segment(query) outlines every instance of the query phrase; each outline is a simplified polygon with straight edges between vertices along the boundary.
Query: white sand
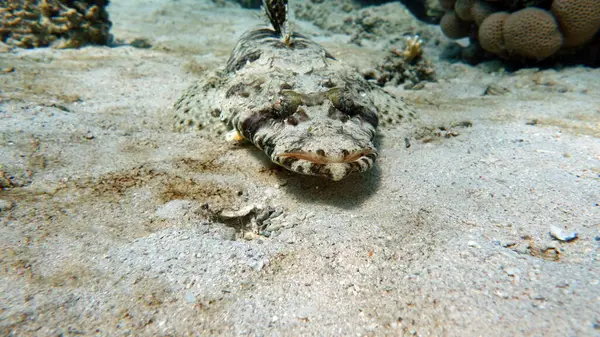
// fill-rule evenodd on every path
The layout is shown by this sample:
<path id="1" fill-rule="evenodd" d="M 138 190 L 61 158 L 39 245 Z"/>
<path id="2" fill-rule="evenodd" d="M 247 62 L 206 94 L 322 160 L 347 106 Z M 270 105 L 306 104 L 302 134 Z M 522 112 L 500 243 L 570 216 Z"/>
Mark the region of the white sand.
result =
<path id="1" fill-rule="evenodd" d="M 391 132 L 384 133 L 377 167 L 370 172 L 335 183 L 278 170 L 253 146 L 237 146 L 205 135 L 173 133 L 169 109 L 180 93 L 206 70 L 224 64 L 239 34 L 261 21 L 256 11 L 213 7 L 209 1 L 136 1 L 113 1 L 110 12 L 116 39 L 148 38 L 153 49 L 89 47 L 78 50 L 14 50 L 0 55 L 0 69 L 14 67 L 14 72 L 0 73 L 0 168 L 16 187 L 0 191 L 0 336 L 99 335 L 104 336 L 265 335 L 590 336 L 600 332 L 600 69 L 523 70 L 516 73 L 488 73 L 477 67 L 438 61 L 439 49 L 426 49 L 438 69 L 439 81 L 416 91 L 388 88 L 412 102 L 431 127 L 469 120 L 473 127 L 453 127 L 459 136 L 414 143 L 409 149 Z M 212 209 L 238 210 L 248 205 L 284 211 L 270 223 L 271 237 L 253 235 L 242 219 L 233 219 L 228 226 L 206 218 L 206 204 Z M 361 67 L 377 64 L 381 51 L 342 44 L 344 36 L 329 34 L 301 21 L 297 25 L 314 35 L 341 59 Z M 548 232 L 553 225 L 580 236 L 572 242 L 554 241 Z M 482 95 L 490 83 L 511 90 L 505 95 Z"/>

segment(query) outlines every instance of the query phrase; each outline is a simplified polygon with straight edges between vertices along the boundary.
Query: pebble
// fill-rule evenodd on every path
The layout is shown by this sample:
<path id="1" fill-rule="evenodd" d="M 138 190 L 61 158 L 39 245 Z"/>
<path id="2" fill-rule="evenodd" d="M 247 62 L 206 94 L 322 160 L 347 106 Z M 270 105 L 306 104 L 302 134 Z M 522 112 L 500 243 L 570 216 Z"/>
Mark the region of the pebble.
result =
<path id="1" fill-rule="evenodd" d="M 0 53 L 6 53 L 12 50 L 14 48 L 9 45 L 2 42 L 0 42 Z"/>
<path id="2" fill-rule="evenodd" d="M 538 293 L 535 293 L 535 292 L 531 294 L 530 297 L 531 298 L 535 300 L 546 300 L 546 298 L 542 295 Z"/>
<path id="3" fill-rule="evenodd" d="M 500 240 L 499 242 L 502 247 L 507 247 L 514 246 L 518 243 L 516 241 L 512 240 Z"/>
<path id="4" fill-rule="evenodd" d="M 508 268 L 503 268 L 506 274 L 510 276 L 515 276 L 519 271 L 518 269 L 511 267 L 506 267 Z"/>
<path id="5" fill-rule="evenodd" d="M 468 241 L 468 246 L 479 249 L 480 247 L 481 249 L 481 244 L 480 246 L 477 242 L 473 241 Z"/>
<path id="6" fill-rule="evenodd" d="M 0 212 L 12 209 L 14 205 L 12 201 L 1 199 L 0 200 Z"/>
<path id="7" fill-rule="evenodd" d="M 266 207 L 259 211 L 256 217 L 256 220 L 258 224 L 262 224 L 265 220 L 269 219 L 271 214 L 273 211 L 274 210 L 270 207 Z"/>
<path id="8" fill-rule="evenodd" d="M 568 233 L 566 232 L 562 229 L 556 226 L 551 226 L 550 230 L 550 234 L 554 239 L 565 242 L 569 242 L 574 240 L 578 238 L 578 233 L 576 232 L 572 232 Z"/>
<path id="9" fill-rule="evenodd" d="M 128 44 L 135 48 L 147 49 L 152 47 L 152 45 L 147 39 L 143 38 L 135 38 Z"/>
<path id="10" fill-rule="evenodd" d="M 277 223 L 272 223 L 267 226 L 266 231 L 270 232 L 274 232 L 282 228 L 286 227 L 287 223 L 285 222 L 281 222 Z"/>
<path id="11" fill-rule="evenodd" d="M 503 95 L 511 92 L 510 89 L 494 84 L 490 84 L 486 89 L 484 93 L 484 95 Z"/>
<path id="12" fill-rule="evenodd" d="M 516 252 L 520 254 L 527 254 L 529 249 L 529 244 L 527 243 L 520 243 L 522 244 L 518 244 L 515 248 L 512 249 Z"/>
<path id="13" fill-rule="evenodd" d="M 508 299 L 509 297 L 509 295 L 499 290 L 495 292 L 494 291 L 494 295 L 495 295 L 501 298 Z"/>
<path id="14" fill-rule="evenodd" d="M 184 298 L 188 303 L 192 304 L 196 303 L 196 298 L 192 291 L 189 290 L 185 292 Z"/>
<path id="15" fill-rule="evenodd" d="M 261 271 L 265 265 L 265 262 L 262 260 L 258 260 L 260 261 L 250 261 L 252 262 L 248 263 L 249 267 L 255 270 L 256 271 Z"/>
<path id="16" fill-rule="evenodd" d="M 273 212 L 272 213 L 269 217 L 270 219 L 274 219 L 282 215 L 283 213 L 283 209 L 279 208 L 277 209 Z"/>
<path id="17" fill-rule="evenodd" d="M 255 211 L 256 208 L 255 205 L 248 205 L 236 211 L 233 211 L 225 210 L 221 212 L 220 217 L 226 219 L 232 219 L 241 218 L 246 216 Z"/>

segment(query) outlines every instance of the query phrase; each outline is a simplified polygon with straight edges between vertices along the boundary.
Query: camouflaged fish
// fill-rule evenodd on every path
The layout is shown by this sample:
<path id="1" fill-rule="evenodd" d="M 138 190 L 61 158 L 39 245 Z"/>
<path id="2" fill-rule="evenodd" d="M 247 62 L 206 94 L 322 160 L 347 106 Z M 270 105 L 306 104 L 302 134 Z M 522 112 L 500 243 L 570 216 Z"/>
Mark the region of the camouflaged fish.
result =
<path id="1" fill-rule="evenodd" d="M 273 28 L 258 28 L 246 32 L 237 43 L 224 69 L 219 70 L 187 89 L 174 106 L 175 127 L 180 130 L 197 129 L 207 130 L 213 134 L 222 134 L 229 130 L 233 132 L 235 139 L 245 139 L 257 146 L 275 163 L 300 174 L 322 176 L 337 181 L 355 172 L 364 172 L 373 167 L 378 152 L 373 142 L 378 127 L 398 123 L 402 120 L 414 118 L 414 112 L 407 104 L 364 79 L 357 70 L 337 60 L 319 44 L 300 34 L 291 31 L 288 22 L 288 9 L 287 0 L 265 0 L 263 6 Z"/>

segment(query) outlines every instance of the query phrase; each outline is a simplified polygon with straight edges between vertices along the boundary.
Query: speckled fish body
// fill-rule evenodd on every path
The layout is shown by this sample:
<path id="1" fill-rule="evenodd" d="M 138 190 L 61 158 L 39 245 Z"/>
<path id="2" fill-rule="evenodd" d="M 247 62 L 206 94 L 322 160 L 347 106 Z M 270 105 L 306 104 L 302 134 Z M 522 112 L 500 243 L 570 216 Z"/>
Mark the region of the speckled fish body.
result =
<path id="1" fill-rule="evenodd" d="M 327 177 L 333 180 L 340 180 L 352 173 L 366 171 L 373 166 L 378 153 L 373 141 L 381 116 L 386 122 L 399 121 L 407 114 L 412 115 L 412 111 L 406 104 L 365 80 L 355 69 L 338 61 L 319 44 L 300 34 L 294 33 L 283 39 L 279 31 L 268 28 L 258 28 L 245 33 L 237 43 L 225 68 L 190 88 L 175 105 L 176 128 L 201 128 L 214 121 L 217 117 L 226 128 L 235 130 L 244 138 L 265 152 L 273 162 L 297 173 Z"/>

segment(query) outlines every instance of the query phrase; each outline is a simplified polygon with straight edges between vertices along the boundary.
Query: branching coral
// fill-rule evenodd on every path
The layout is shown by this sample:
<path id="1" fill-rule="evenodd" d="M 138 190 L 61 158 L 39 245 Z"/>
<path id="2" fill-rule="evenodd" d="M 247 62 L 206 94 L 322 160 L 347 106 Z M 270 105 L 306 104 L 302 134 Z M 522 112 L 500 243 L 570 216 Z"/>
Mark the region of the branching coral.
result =
<path id="1" fill-rule="evenodd" d="M 416 58 L 421 56 L 423 52 L 422 48 L 423 40 L 417 35 L 412 36 L 406 39 L 406 45 L 403 51 L 400 51 L 396 49 L 392 49 L 392 53 L 405 58 L 406 62 L 412 62 Z"/>
<path id="2" fill-rule="evenodd" d="M 111 24 L 105 8 L 108 4 L 108 0 L 93 0 L 81 1 L 59 0 L 7 0 L 0 9 L 0 40 L 8 44 L 26 48 L 41 47 L 51 45 L 58 48 L 75 48 L 87 44 L 108 44 L 112 38 L 109 32 Z"/>

